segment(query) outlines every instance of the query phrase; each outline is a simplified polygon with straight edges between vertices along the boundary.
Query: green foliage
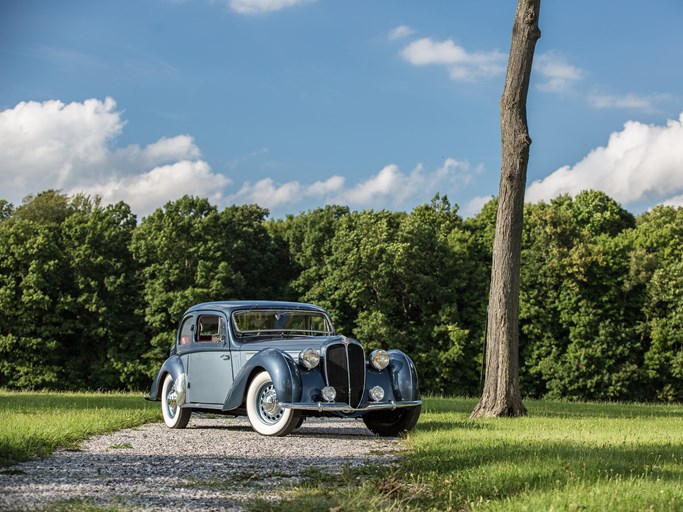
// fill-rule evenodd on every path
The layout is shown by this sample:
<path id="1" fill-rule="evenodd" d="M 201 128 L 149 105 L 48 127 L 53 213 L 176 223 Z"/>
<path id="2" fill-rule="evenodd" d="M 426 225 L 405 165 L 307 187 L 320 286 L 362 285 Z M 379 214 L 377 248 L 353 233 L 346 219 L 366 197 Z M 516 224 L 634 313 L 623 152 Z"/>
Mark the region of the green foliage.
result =
<path id="1" fill-rule="evenodd" d="M 642 303 L 642 294 L 638 288 L 629 286 L 634 220 L 619 205 L 602 193 L 591 191 L 581 193 L 574 199 L 562 196 L 550 202 L 527 207 L 523 247 L 522 283 L 520 319 L 521 323 L 524 385 L 530 394 L 579 399 L 626 399 L 635 397 L 642 383 L 639 364 L 642 359 L 642 349 L 636 332 L 637 320 Z"/>
<path id="2" fill-rule="evenodd" d="M 319 304 L 329 309 L 338 331 L 357 338 L 368 348 L 400 348 L 414 358 L 424 392 L 474 394 L 478 393 L 497 205 L 495 197 L 476 216 L 463 221 L 445 196 L 408 212 L 351 211 L 346 206 L 330 206 L 276 220 L 267 220 L 268 211 L 256 205 L 230 206 L 220 211 L 206 199 L 186 196 L 165 205 L 138 223 L 126 204 L 103 206 L 98 198 L 72 197 L 51 190 L 26 198 L 18 208 L 0 200 L 0 386 L 27 389 L 145 389 L 170 349 L 181 314 L 192 304 L 212 300 L 246 299 L 297 300 Z M 576 399 L 681 401 L 683 392 L 683 208 L 658 207 L 635 218 L 602 192 L 588 191 L 525 207 L 520 308 L 521 387 L 526 396 Z"/>
<path id="3" fill-rule="evenodd" d="M 410 214 L 385 211 L 350 212 L 338 207 L 327 207 L 296 218 L 287 218 L 287 236 L 295 261 L 303 270 L 292 286 L 307 301 L 318 303 L 328 308 L 339 330 L 360 339 L 368 349 L 383 347 L 400 349 L 412 356 L 420 370 L 423 387 L 432 391 L 449 392 L 456 390 L 474 392 L 478 381 L 480 358 L 479 350 L 483 327 L 481 316 L 485 300 L 486 278 L 476 263 L 477 242 L 445 197 L 437 196 L 430 204 L 417 207 Z"/>

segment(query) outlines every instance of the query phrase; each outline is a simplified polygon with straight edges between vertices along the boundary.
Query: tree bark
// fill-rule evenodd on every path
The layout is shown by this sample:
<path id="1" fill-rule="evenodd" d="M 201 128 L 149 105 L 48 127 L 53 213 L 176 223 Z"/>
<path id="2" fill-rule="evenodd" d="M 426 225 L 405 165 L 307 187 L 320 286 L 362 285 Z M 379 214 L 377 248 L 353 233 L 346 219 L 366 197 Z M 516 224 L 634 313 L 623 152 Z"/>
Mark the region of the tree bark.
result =
<path id="1" fill-rule="evenodd" d="M 518 0 L 513 29 L 511 46 L 504 89 L 500 105 L 502 155 L 500 184 L 495 237 L 494 241 L 486 343 L 486 369 L 485 382 L 481 398 L 471 417 L 521 416 L 526 414 L 526 409 L 522 402 L 519 386 L 519 298 L 521 245 L 523 221 L 524 196 L 530 144 L 526 114 L 526 102 L 536 42 L 541 35 L 538 25 L 540 0 Z"/>

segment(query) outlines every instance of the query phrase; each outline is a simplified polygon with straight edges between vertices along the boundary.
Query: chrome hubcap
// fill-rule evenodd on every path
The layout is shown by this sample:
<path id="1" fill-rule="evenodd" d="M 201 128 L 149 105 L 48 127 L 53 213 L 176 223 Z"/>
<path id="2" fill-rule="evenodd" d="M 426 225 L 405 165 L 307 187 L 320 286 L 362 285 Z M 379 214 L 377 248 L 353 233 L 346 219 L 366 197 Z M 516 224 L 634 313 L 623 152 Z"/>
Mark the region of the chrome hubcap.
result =
<path id="1" fill-rule="evenodd" d="M 273 424 L 280 420 L 284 411 L 278 404 L 276 392 L 272 383 L 265 383 L 260 389 L 257 396 L 258 406 L 257 408 L 260 419 L 267 424 Z"/>
<path id="2" fill-rule="evenodd" d="M 177 410 L 177 393 L 173 385 L 169 390 L 166 396 L 166 400 L 167 410 L 170 417 L 173 418 L 175 417 Z"/>

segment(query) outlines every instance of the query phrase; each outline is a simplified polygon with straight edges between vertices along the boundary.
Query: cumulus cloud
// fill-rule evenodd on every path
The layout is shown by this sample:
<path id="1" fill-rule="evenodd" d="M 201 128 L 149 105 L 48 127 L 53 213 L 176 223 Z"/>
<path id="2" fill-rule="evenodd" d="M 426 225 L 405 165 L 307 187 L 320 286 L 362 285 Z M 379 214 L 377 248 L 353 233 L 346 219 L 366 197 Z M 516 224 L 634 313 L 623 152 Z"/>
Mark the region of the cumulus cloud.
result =
<path id="1" fill-rule="evenodd" d="M 108 202 L 123 200 L 130 204 L 137 213 L 146 214 L 165 202 L 189 193 L 219 199 L 221 190 L 230 182 L 222 175 L 213 173 L 208 164 L 201 159 L 201 154 L 192 137 L 185 135 L 165 137 L 145 146 L 131 145 L 121 148 L 114 148 L 115 139 L 122 133 L 125 123 L 112 97 L 104 100 L 93 99 L 68 104 L 55 100 L 43 102 L 23 102 L 10 109 L 0 112 L 0 188 L 4 199 L 18 204 L 25 195 L 53 188 L 61 189 L 70 194 L 81 192 L 100 195 Z"/>
<path id="2" fill-rule="evenodd" d="M 206 162 L 200 161 L 181 161 L 173 164 L 156 167 L 147 172 L 137 175 L 113 178 L 104 183 L 82 188 L 75 188 L 71 193 L 82 192 L 88 194 L 101 196 L 106 203 L 114 203 L 122 200 L 129 204 L 134 212 L 145 214 L 149 213 L 166 202 L 186 194 L 207 198 L 215 204 L 222 201 L 224 188 L 230 184 L 230 180 L 219 174 L 214 174 Z"/>
<path id="3" fill-rule="evenodd" d="M 234 11 L 243 14 L 251 15 L 280 10 L 286 8 L 311 2 L 315 0 L 229 0 L 228 5 Z"/>
<path id="4" fill-rule="evenodd" d="M 389 32 L 388 37 L 389 40 L 395 40 L 410 36 L 415 33 L 415 30 L 408 26 L 404 25 L 400 25 Z"/>
<path id="5" fill-rule="evenodd" d="M 318 181 L 309 185 L 302 184 L 298 181 L 294 181 L 278 184 L 271 178 L 262 179 L 253 184 L 248 181 L 243 184 L 238 192 L 228 197 L 227 201 L 239 204 L 246 204 L 255 203 L 267 208 L 272 209 L 287 205 L 298 203 L 304 199 L 309 198 L 317 199 L 319 203 L 324 203 L 326 197 L 337 192 L 343 188 L 346 179 L 339 176 L 334 176 L 324 181 Z"/>
<path id="6" fill-rule="evenodd" d="M 418 165 L 410 173 L 402 172 L 396 164 L 388 164 L 376 174 L 354 185 L 347 187 L 345 178 L 337 176 L 310 184 L 303 184 L 298 181 L 277 183 L 270 177 L 253 183 L 245 182 L 237 193 L 227 197 L 228 202 L 241 203 L 256 203 L 271 209 L 298 204 L 305 200 L 317 204 L 346 204 L 354 207 L 375 209 L 387 207 L 402 209 L 409 209 L 415 205 L 429 200 L 437 192 L 448 192 L 456 188 L 466 186 L 479 169 L 472 170 L 468 163 L 449 158 L 438 168 L 432 172 L 425 172 L 423 165 Z"/>
<path id="7" fill-rule="evenodd" d="M 542 81 L 537 86 L 538 89 L 546 92 L 560 93 L 569 91 L 573 85 L 582 79 L 584 75 L 584 71 L 575 66 L 568 63 L 565 58 L 555 52 L 551 51 L 537 56 L 534 61 L 534 69 L 540 76 Z"/>
<path id="8" fill-rule="evenodd" d="M 449 158 L 444 164 L 433 172 L 425 172 L 423 165 L 418 165 L 409 173 L 402 172 L 397 165 L 391 164 L 384 167 L 374 176 L 348 189 L 341 191 L 332 198 L 332 202 L 370 208 L 391 207 L 400 207 L 405 204 L 426 201 L 438 191 L 450 190 L 455 187 L 469 183 L 471 178 L 470 167 L 468 163 Z"/>
<path id="9" fill-rule="evenodd" d="M 505 68 L 505 55 L 497 49 L 486 52 L 469 52 L 449 39 L 440 42 L 427 38 L 422 38 L 411 43 L 402 50 L 401 55 L 406 61 L 416 66 L 437 65 L 447 68 L 451 79 L 458 81 L 475 81 L 482 78 L 486 78 L 502 74 Z"/>
<path id="10" fill-rule="evenodd" d="M 572 167 L 565 166 L 557 170 L 544 179 L 533 182 L 528 188 L 526 194 L 527 201 L 533 202 L 550 199 L 564 193 L 574 194 L 586 189 L 597 189 L 606 193 L 618 201 L 627 204 L 643 200 L 678 201 L 683 190 L 683 112 L 677 120 L 669 120 L 665 126 L 649 125 L 635 121 L 626 122 L 622 131 L 612 133 L 606 146 L 595 148 L 582 160 Z"/>
<path id="11" fill-rule="evenodd" d="M 116 143 L 126 123 L 112 98 L 103 100 L 91 99 L 66 105 L 59 101 L 21 103 L 0 113 L 0 197 L 18 205 L 24 196 L 57 187 L 70 195 L 81 193 L 101 196 L 106 204 L 124 200 L 140 216 L 146 215 L 167 202 L 188 194 L 207 198 L 219 207 L 229 204 L 257 203 L 272 210 L 289 211 L 298 206 L 307 207 L 336 203 L 362 208 L 394 208 L 407 210 L 430 199 L 437 192 L 452 193 L 465 186 L 480 169 L 471 169 L 469 163 L 448 158 L 436 169 L 429 171 L 420 164 L 407 173 L 392 163 L 371 176 L 349 185 L 344 177 L 338 175 L 308 183 L 293 181 L 279 183 L 271 178 L 241 182 L 236 185 L 226 176 L 213 170 L 190 135 L 164 137 L 146 145 L 133 144 L 116 148 Z M 268 151 L 263 149 L 228 164 L 227 168 L 235 172 L 242 161 Z"/>

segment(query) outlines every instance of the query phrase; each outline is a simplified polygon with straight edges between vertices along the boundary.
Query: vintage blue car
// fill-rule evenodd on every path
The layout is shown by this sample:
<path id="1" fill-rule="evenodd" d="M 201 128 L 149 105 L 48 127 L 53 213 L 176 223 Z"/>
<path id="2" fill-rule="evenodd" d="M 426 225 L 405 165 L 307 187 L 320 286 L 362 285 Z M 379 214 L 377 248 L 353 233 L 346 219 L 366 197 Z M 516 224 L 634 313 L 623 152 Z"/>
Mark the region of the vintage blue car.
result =
<path id="1" fill-rule="evenodd" d="M 358 341 L 335 334 L 329 315 L 320 307 L 301 303 L 258 301 L 226 301 L 199 304 L 188 309 L 180 323 L 175 343 L 152 385 L 147 399 L 160 401 L 164 421 L 169 428 L 185 428 L 193 411 L 247 416 L 254 430 L 265 436 L 281 436 L 289 434 L 311 416 L 361 417 L 370 431 L 383 436 L 395 436 L 413 428 L 421 414 L 421 403 L 415 366 L 407 355 L 397 350 L 374 350 L 368 356 Z"/>

